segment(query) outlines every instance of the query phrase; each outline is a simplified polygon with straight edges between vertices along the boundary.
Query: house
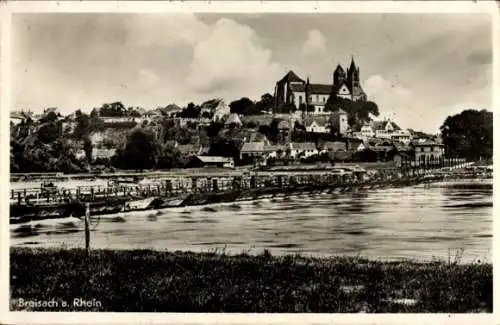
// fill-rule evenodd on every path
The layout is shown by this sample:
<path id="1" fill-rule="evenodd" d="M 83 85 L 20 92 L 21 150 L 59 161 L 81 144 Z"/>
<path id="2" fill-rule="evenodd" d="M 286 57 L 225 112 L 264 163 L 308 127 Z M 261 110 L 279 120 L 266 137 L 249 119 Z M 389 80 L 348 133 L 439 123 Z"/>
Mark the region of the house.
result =
<path id="1" fill-rule="evenodd" d="M 365 122 L 361 128 L 359 132 L 357 132 L 357 136 L 362 139 L 364 139 L 371 138 L 375 136 L 375 132 L 371 124 L 372 123 Z"/>
<path id="2" fill-rule="evenodd" d="M 308 78 L 306 82 L 291 70 L 283 78 L 276 82 L 274 94 L 276 99 L 276 109 L 288 105 L 294 105 L 297 109 L 306 105 L 312 110 L 312 114 L 330 114 L 325 111 L 325 106 L 329 98 L 332 94 L 339 97 L 354 101 L 362 100 L 366 100 L 366 95 L 360 84 L 360 71 L 352 58 L 350 67 L 346 71 L 338 64 L 333 74 L 333 80 L 332 84 L 311 84 Z"/>
<path id="3" fill-rule="evenodd" d="M 190 118 L 178 117 L 173 120 L 181 127 L 192 126 L 193 128 L 197 128 L 200 126 L 204 126 L 210 125 L 211 119 L 207 118 Z"/>
<path id="4" fill-rule="evenodd" d="M 267 156 L 270 151 L 270 147 L 266 145 L 265 141 L 259 141 L 257 142 L 245 142 L 240 150 L 240 159 L 245 160 L 253 159 L 258 158 L 263 158 Z"/>
<path id="5" fill-rule="evenodd" d="M 209 156 L 202 156 L 196 155 L 198 156 L 193 156 L 191 160 L 188 164 L 188 166 L 193 167 L 206 167 L 227 168 L 234 168 L 234 162 L 233 158 L 229 157 Z"/>
<path id="6" fill-rule="evenodd" d="M 338 110 L 332 113 L 330 118 L 331 128 L 332 128 L 337 132 L 342 135 L 347 134 L 348 130 L 349 130 L 348 119 L 348 114 L 343 110 L 339 108 Z"/>
<path id="7" fill-rule="evenodd" d="M 412 137 L 409 131 L 407 130 L 395 130 L 391 135 L 391 140 L 396 141 L 403 142 L 401 143 L 409 144 L 412 138 Z"/>
<path id="8" fill-rule="evenodd" d="M 285 145 L 269 145 L 267 149 L 268 154 L 268 158 L 282 158 L 286 156 L 288 151 L 289 151 L 289 146 Z"/>
<path id="9" fill-rule="evenodd" d="M 239 127 L 243 124 L 242 123 L 237 113 L 231 113 L 227 118 L 224 123 L 225 126 L 235 125 L 235 126 Z"/>
<path id="10" fill-rule="evenodd" d="M 365 149 L 365 145 L 361 139 L 355 138 L 346 138 L 347 146 L 347 150 L 351 152 L 356 152 L 361 151 Z"/>
<path id="11" fill-rule="evenodd" d="M 178 145 L 177 148 L 180 152 L 182 154 L 188 157 L 195 156 L 202 154 L 203 150 L 203 148 L 201 144 L 187 144 L 185 145 Z"/>
<path id="12" fill-rule="evenodd" d="M 108 117 L 110 116 L 101 116 L 100 118 L 103 122 L 103 123 L 107 124 L 124 123 L 137 122 L 136 119 L 138 118 L 127 116 L 117 116 L 119 117 L 114 116 Z"/>
<path id="13" fill-rule="evenodd" d="M 291 158 L 305 158 L 316 155 L 320 152 L 317 149 L 315 144 L 311 142 L 291 142 L 289 145 L 289 154 Z"/>
<path id="14" fill-rule="evenodd" d="M 341 151 L 346 152 L 347 150 L 347 146 L 345 142 L 339 141 L 330 142 L 332 141 L 326 141 L 320 145 L 320 153 L 334 152 L 338 152 Z"/>
<path id="15" fill-rule="evenodd" d="M 436 162 L 443 158 L 444 154 L 444 145 L 435 141 L 429 140 L 424 140 L 422 141 L 412 141 L 411 145 L 414 151 L 414 157 L 416 162 L 420 164 L 425 163 L 429 163 Z"/>
<path id="16" fill-rule="evenodd" d="M 10 112 L 10 121 L 13 125 L 17 125 L 21 123 L 22 122 L 26 121 L 29 117 L 25 112 Z"/>
<path id="17" fill-rule="evenodd" d="M 392 134 L 397 131 L 402 131 L 400 127 L 394 122 L 389 120 L 390 119 L 386 119 L 383 121 L 375 121 L 372 123 L 374 132 L 375 132 L 375 137 L 385 139 L 390 139 L 392 138 Z"/>
<path id="18" fill-rule="evenodd" d="M 218 98 L 217 99 L 213 99 L 205 102 L 201 104 L 200 116 L 205 116 L 210 118 L 214 121 L 219 121 L 230 115 L 230 108 L 222 99 Z"/>
<path id="19" fill-rule="evenodd" d="M 159 108 L 159 112 L 160 111 L 162 115 L 169 117 L 175 117 L 179 114 L 182 113 L 183 109 L 177 105 L 175 104 L 170 104 L 163 108 Z"/>
<path id="20" fill-rule="evenodd" d="M 154 110 L 146 111 L 143 115 L 144 119 L 150 121 L 157 119 L 163 116 L 161 110 L 157 109 Z"/>
<path id="21" fill-rule="evenodd" d="M 329 133 L 330 131 L 330 116 L 305 116 L 302 122 L 307 132 L 312 133 Z"/>
<path id="22" fill-rule="evenodd" d="M 116 153 L 116 149 L 112 148 L 113 149 L 106 149 L 92 148 L 92 158 L 93 160 L 102 159 L 109 159 L 115 155 Z"/>

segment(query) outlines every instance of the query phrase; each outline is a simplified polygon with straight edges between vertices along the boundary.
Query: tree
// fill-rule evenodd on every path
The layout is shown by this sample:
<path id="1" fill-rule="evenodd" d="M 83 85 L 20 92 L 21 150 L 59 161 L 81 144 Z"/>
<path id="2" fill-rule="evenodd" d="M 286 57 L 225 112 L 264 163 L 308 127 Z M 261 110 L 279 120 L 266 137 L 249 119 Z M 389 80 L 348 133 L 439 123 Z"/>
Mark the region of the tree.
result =
<path id="1" fill-rule="evenodd" d="M 127 115 L 127 110 L 124 105 L 120 102 L 113 102 L 115 103 L 108 104 L 104 104 L 100 107 L 98 111 L 100 116 L 111 117 L 122 117 Z"/>
<path id="2" fill-rule="evenodd" d="M 86 137 L 91 132 L 90 117 L 86 114 L 81 112 L 81 110 L 77 110 L 75 113 L 75 119 L 76 125 L 73 131 L 72 137 L 79 139 Z"/>
<path id="3" fill-rule="evenodd" d="M 246 97 L 244 97 L 230 103 L 229 106 L 230 108 L 230 112 L 233 113 L 245 115 L 255 115 L 260 114 L 260 111 L 253 101 Z"/>
<path id="4" fill-rule="evenodd" d="M 189 103 L 185 109 L 180 113 L 181 117 L 186 118 L 198 118 L 200 115 L 201 108 L 193 103 Z"/>
<path id="5" fill-rule="evenodd" d="M 185 157 L 182 157 L 180 151 L 172 146 L 168 145 L 162 145 L 161 150 L 157 165 L 157 169 L 169 169 L 182 167 L 186 164 Z"/>
<path id="6" fill-rule="evenodd" d="M 92 143 L 88 137 L 86 137 L 85 139 L 84 137 L 83 148 L 84 151 L 88 162 L 91 163 L 93 160 L 92 154 L 92 150 L 93 148 Z"/>
<path id="7" fill-rule="evenodd" d="M 47 122 L 49 123 L 45 123 L 40 126 L 37 132 L 37 136 L 39 140 L 43 143 L 51 143 L 58 139 L 61 134 L 59 133 L 60 129 L 57 123 L 53 122 Z"/>
<path id="8" fill-rule="evenodd" d="M 209 126 L 207 128 L 207 134 L 209 138 L 213 138 L 216 137 L 223 128 L 224 127 L 224 123 L 218 122 L 211 122 Z"/>
<path id="9" fill-rule="evenodd" d="M 471 159 L 492 158 L 493 152 L 493 113 L 486 110 L 477 110 L 467 109 L 458 114 L 452 116 L 448 116 L 440 128 L 442 139 L 445 146 L 445 153 L 447 157 L 458 157 Z"/>
<path id="10" fill-rule="evenodd" d="M 151 169 L 156 167 L 160 154 L 161 149 L 157 142 L 153 133 L 145 129 L 135 129 L 128 134 L 126 144 L 123 150 L 118 151 L 116 160 L 115 161 L 116 167 L 120 167 L 126 169 L 133 169 L 138 170 Z"/>
<path id="11" fill-rule="evenodd" d="M 335 112 L 340 109 L 344 110 L 348 115 L 348 124 L 353 128 L 357 128 L 361 127 L 364 122 L 368 122 L 370 119 L 370 114 L 375 116 L 379 116 L 379 109 L 376 103 L 369 101 L 351 101 L 351 100 L 335 96 L 330 96 L 325 106 L 325 110 Z"/>
<path id="12" fill-rule="evenodd" d="M 267 112 L 271 112 L 273 110 L 275 103 L 275 97 L 268 93 L 262 95 L 260 100 L 259 101 L 255 103 L 255 113 L 256 111 L 258 115 L 259 114 L 263 111 Z"/>
<path id="13" fill-rule="evenodd" d="M 224 138 L 216 138 L 210 147 L 209 152 L 209 156 L 213 156 L 232 157 L 236 165 L 239 161 L 240 155 L 240 151 L 239 147 L 236 142 L 232 139 Z"/>

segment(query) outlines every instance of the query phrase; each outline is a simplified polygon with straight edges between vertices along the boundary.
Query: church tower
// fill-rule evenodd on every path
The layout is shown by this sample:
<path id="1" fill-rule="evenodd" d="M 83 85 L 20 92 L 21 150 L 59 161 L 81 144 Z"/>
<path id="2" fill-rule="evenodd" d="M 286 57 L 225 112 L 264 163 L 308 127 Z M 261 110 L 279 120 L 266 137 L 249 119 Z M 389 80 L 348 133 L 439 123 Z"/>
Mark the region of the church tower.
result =
<path id="1" fill-rule="evenodd" d="M 359 84 L 359 68 L 357 68 L 353 57 L 352 58 L 350 66 L 347 71 L 347 78 L 349 86 L 358 86 Z"/>
<path id="2" fill-rule="evenodd" d="M 343 68 L 338 64 L 334 72 L 333 77 L 333 85 L 336 86 L 340 85 L 344 83 L 346 78 L 346 74 Z"/>

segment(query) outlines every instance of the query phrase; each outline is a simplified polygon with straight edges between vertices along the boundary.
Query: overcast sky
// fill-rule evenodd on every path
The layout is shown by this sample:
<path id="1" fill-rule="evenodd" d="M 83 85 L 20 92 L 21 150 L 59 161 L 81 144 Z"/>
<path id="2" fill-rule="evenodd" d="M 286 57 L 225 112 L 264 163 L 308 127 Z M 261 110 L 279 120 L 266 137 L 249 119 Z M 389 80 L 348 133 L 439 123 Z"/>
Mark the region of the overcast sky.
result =
<path id="1" fill-rule="evenodd" d="M 223 97 L 227 103 L 244 96 L 257 99 L 265 92 L 273 93 L 275 82 L 291 69 L 303 78 L 310 77 L 312 83 L 331 83 L 333 70 L 339 62 L 346 68 L 353 55 L 360 68 L 360 76 L 367 95 L 379 105 L 381 115 L 390 117 L 403 127 L 435 133 L 447 115 L 458 113 L 464 108 L 492 109 L 492 50 L 491 17 L 478 14 L 257 14 L 253 15 L 177 14 L 75 14 L 20 14 L 12 16 L 13 103 L 15 109 L 30 109 L 37 112 L 46 107 L 58 107 L 63 114 L 79 109 L 88 111 L 106 102 L 121 101 L 127 106 L 139 106 L 148 109 L 173 103 L 183 105 L 191 101 L 196 103 L 216 97 Z"/>

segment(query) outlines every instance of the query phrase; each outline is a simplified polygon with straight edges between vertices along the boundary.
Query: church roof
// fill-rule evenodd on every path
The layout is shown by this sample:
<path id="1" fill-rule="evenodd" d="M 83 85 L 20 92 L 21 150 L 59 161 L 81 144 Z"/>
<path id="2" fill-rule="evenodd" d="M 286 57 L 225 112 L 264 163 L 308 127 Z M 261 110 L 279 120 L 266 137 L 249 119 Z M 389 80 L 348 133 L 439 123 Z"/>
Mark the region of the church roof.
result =
<path id="1" fill-rule="evenodd" d="M 309 87 L 309 93 L 310 95 L 319 94 L 324 95 L 328 95 L 331 93 L 332 89 L 332 85 L 320 84 L 310 84 Z M 290 87 L 291 91 L 296 92 L 305 92 L 305 85 L 303 84 L 291 84 Z"/>
<path id="2" fill-rule="evenodd" d="M 354 61 L 354 57 L 351 58 L 351 63 L 349 69 L 348 67 L 348 72 L 352 73 L 352 72 L 356 71 L 356 65 Z"/>
<path id="3" fill-rule="evenodd" d="M 339 72 L 340 73 L 345 74 L 345 71 L 340 64 L 338 64 L 335 70 L 335 72 Z"/>
<path id="4" fill-rule="evenodd" d="M 303 80 L 299 77 L 292 71 L 291 70 L 278 82 L 287 82 L 285 81 L 292 82 L 300 82 L 304 83 L 304 80 Z"/>

